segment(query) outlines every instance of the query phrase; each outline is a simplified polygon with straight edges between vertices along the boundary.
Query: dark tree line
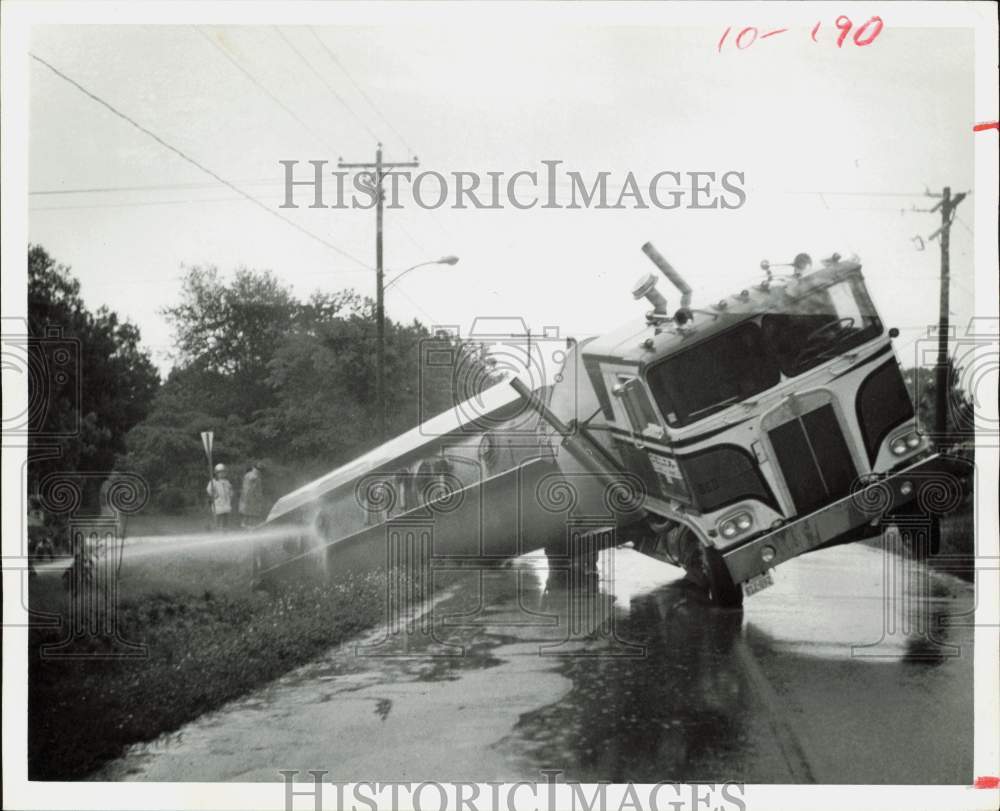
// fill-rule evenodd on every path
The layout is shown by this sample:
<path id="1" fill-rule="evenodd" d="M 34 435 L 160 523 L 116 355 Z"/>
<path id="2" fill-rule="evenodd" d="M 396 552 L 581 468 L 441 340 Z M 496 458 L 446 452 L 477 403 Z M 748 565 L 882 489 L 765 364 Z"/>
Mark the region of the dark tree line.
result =
<path id="1" fill-rule="evenodd" d="M 215 432 L 214 458 L 233 467 L 233 482 L 238 483 L 244 464 L 256 459 L 269 462 L 268 482 L 272 498 L 378 445 L 374 380 L 376 332 L 373 302 L 351 290 L 314 294 L 303 300 L 268 271 L 240 269 L 227 280 L 213 267 L 188 267 L 179 301 L 163 311 L 174 327 L 176 351 L 173 368 L 162 383 L 148 353 L 141 348 L 139 328 L 106 308 L 89 311 L 81 299 L 79 281 L 40 246 L 28 247 L 28 330 L 25 365 L 29 370 L 29 487 L 33 493 L 51 471 L 107 473 L 116 466 L 144 476 L 156 507 L 172 510 L 201 505 L 208 471 L 199 435 L 204 429 Z M 390 434 L 399 434 L 494 382 L 482 348 L 442 334 L 434 335 L 419 321 L 405 324 L 388 319 L 386 326 L 386 373 Z M 87 506 L 95 507 L 100 476 L 88 480 Z M 431 353 L 439 360 L 432 368 L 424 362 Z"/>
<path id="2" fill-rule="evenodd" d="M 147 352 L 140 347 L 140 333 L 138 327 L 104 307 L 91 312 L 80 297 L 80 286 L 67 267 L 56 262 L 41 246 L 28 246 L 28 334 L 26 344 L 26 360 L 28 369 L 29 491 L 34 492 L 42 479 L 53 472 L 107 472 L 126 451 L 126 434 L 145 418 L 159 386 L 159 376 Z M 98 479 L 91 479 L 85 496 L 92 501 Z"/>
<path id="3" fill-rule="evenodd" d="M 148 417 L 129 432 L 129 463 L 146 477 L 161 508 L 180 509 L 200 502 L 208 469 L 198 432 L 211 429 L 215 434 L 214 461 L 229 464 L 235 484 L 252 458 L 268 461 L 269 496 L 274 497 L 349 460 L 378 444 L 375 389 L 376 327 L 373 302 L 351 290 L 314 294 L 302 301 L 270 272 L 240 269 L 228 281 L 213 267 L 188 268 L 179 303 L 164 310 L 175 331 L 177 354 L 173 369 L 156 395 Z M 472 394 L 456 379 L 455 370 L 478 369 L 481 373 L 459 377 L 475 379 L 478 389 L 492 382 L 482 349 L 444 335 L 434 335 L 417 320 L 407 325 L 388 319 L 386 326 L 385 372 L 390 435 L 399 434 Z M 433 349 L 435 358 L 451 357 L 450 365 L 428 367 L 425 360 Z"/>
<path id="4" fill-rule="evenodd" d="M 954 360 L 949 360 L 948 371 L 948 382 L 949 392 L 944 437 L 936 437 L 936 394 L 937 388 L 936 369 L 932 367 L 917 367 L 904 370 L 904 381 L 914 405 L 918 423 L 921 430 L 933 436 L 938 446 L 946 450 L 971 454 L 974 446 L 975 424 L 975 404 L 963 385 L 962 376 L 963 369 L 955 365 Z"/>

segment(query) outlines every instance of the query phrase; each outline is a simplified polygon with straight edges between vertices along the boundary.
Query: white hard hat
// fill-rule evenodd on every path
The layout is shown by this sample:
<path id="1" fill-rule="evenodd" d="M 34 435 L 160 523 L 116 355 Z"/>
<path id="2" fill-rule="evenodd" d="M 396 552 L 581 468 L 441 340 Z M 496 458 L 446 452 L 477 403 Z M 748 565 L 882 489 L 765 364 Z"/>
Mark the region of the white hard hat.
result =
<path id="1" fill-rule="evenodd" d="M 218 463 L 214 468 L 215 472 L 223 472 L 226 470 L 226 466 L 222 463 Z"/>

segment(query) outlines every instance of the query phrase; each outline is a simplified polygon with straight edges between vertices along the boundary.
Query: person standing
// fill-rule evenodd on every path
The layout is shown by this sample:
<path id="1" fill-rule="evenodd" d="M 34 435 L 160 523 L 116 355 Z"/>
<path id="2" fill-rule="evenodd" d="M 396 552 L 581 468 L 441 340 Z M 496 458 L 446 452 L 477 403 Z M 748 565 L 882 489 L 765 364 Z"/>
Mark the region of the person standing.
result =
<path id="1" fill-rule="evenodd" d="M 255 460 L 248 470 L 243 479 L 239 503 L 239 509 L 243 528 L 253 528 L 264 520 L 265 506 L 262 475 L 263 469 L 263 463 Z"/>
<path id="2" fill-rule="evenodd" d="M 229 521 L 232 508 L 232 486 L 227 477 L 227 470 L 225 464 L 219 463 L 214 467 L 214 477 L 208 484 L 206 490 L 211 500 L 213 509 L 215 529 L 225 531 L 229 526 Z"/>

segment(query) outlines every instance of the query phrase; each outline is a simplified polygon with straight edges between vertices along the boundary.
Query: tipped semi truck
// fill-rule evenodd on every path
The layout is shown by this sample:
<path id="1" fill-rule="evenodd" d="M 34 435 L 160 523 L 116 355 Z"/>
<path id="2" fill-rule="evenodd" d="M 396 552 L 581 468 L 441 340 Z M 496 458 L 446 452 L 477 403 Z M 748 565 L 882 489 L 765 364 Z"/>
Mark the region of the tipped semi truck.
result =
<path id="1" fill-rule="evenodd" d="M 602 548 L 626 543 L 642 553 L 680 566 L 720 604 L 733 606 L 773 582 L 773 568 L 803 553 L 872 535 L 880 524 L 911 512 L 925 515 L 928 543 L 935 544 L 938 517 L 926 505 L 942 503 L 941 489 L 954 489 L 953 465 L 920 432 L 892 345 L 896 333 L 884 326 L 869 296 L 859 262 L 835 255 L 816 264 L 804 253 L 784 267 L 762 263 L 758 281 L 719 301 L 692 307 L 693 291 L 649 242 L 641 248 L 681 296 L 672 312 L 653 272 L 638 281 L 632 295 L 650 308 L 618 330 L 585 341 L 505 337 L 505 352 L 521 351 L 529 373 L 537 356 L 552 373 L 536 381 L 531 374 L 512 375 L 478 395 L 276 501 L 266 523 L 299 527 L 299 540 L 278 557 L 261 556 L 259 575 L 286 565 L 289 557 L 317 561 L 329 574 L 419 560 L 424 566 L 490 565 L 542 548 L 552 564 L 592 569 Z"/>

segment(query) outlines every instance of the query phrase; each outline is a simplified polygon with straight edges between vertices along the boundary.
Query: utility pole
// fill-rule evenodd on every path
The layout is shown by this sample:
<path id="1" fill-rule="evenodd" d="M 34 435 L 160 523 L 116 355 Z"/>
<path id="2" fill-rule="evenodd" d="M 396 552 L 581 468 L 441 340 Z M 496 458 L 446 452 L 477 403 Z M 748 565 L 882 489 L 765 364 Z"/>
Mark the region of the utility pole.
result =
<path id="1" fill-rule="evenodd" d="M 414 168 L 419 165 L 415 156 L 412 162 L 384 163 L 382 157 L 382 144 L 378 142 L 374 163 L 347 163 L 340 159 L 337 166 L 342 169 L 356 169 L 367 170 L 372 176 L 376 199 L 376 311 L 377 333 L 376 368 L 376 399 L 378 415 L 378 429 L 380 439 L 385 440 L 388 432 L 387 421 L 387 407 L 384 382 L 384 360 L 385 338 L 383 257 L 383 214 L 384 192 L 382 182 L 387 172 L 397 168 Z"/>
<path id="2" fill-rule="evenodd" d="M 940 200 L 930 211 L 941 210 L 941 227 L 929 239 L 940 236 L 940 264 L 941 268 L 938 337 L 938 353 L 936 370 L 935 397 L 935 434 L 942 440 L 947 430 L 947 420 L 949 385 L 949 362 L 948 340 L 950 327 L 949 318 L 950 272 L 950 231 L 956 208 L 966 196 L 966 193 L 959 193 L 952 197 L 950 187 L 944 187 Z"/>

